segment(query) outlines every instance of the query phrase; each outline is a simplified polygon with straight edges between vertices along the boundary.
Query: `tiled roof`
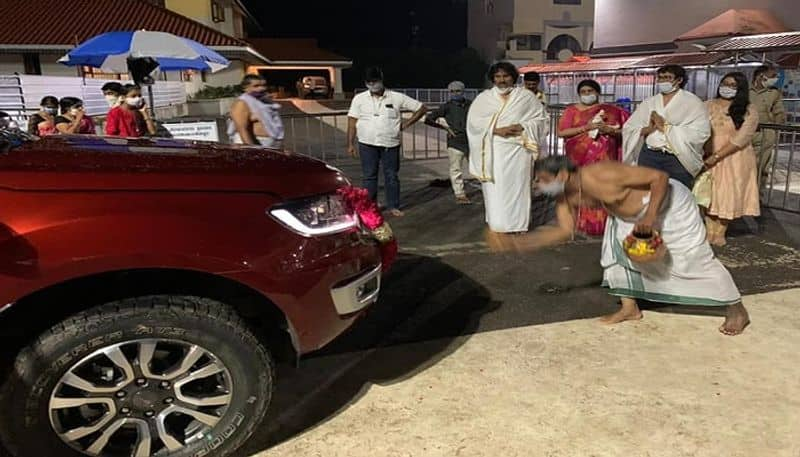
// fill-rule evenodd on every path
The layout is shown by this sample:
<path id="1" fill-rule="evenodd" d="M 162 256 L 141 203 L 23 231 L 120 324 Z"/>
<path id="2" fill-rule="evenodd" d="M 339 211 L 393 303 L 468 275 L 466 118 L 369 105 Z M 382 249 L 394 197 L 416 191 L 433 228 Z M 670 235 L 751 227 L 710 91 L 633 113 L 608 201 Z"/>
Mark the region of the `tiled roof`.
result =
<path id="1" fill-rule="evenodd" d="M 697 53 L 683 53 L 665 54 L 645 57 L 611 58 L 592 59 L 581 62 L 565 62 L 538 64 L 526 66 L 519 69 L 521 73 L 536 71 L 543 74 L 562 73 L 584 73 L 588 72 L 645 68 L 653 68 L 671 64 L 675 64 L 687 66 L 700 65 L 712 65 L 728 57 L 729 53 L 719 52 L 699 52 Z"/>
<path id="2" fill-rule="evenodd" d="M 142 29 L 167 32 L 194 40 L 208 46 L 248 47 L 246 43 L 176 13 L 140 0 L 1 0 L 0 5 L 0 48 L 15 46 L 51 46 L 64 45 L 73 46 L 101 33 L 120 30 L 138 30 Z"/>
<path id="3" fill-rule="evenodd" d="M 762 9 L 731 9 L 708 21 L 677 38 L 677 41 L 688 40 L 694 40 L 708 38 L 783 32 L 790 31 L 783 22 L 770 11 Z"/>
<path id="4" fill-rule="evenodd" d="M 318 47 L 317 40 L 312 38 L 303 38 L 299 39 L 289 38 L 248 38 L 247 40 L 252 46 L 257 51 L 273 62 L 333 62 L 350 63 L 350 59 Z"/>
<path id="5" fill-rule="evenodd" d="M 698 52 L 696 53 L 680 53 L 657 55 L 638 60 L 638 61 L 628 66 L 630 68 L 641 68 L 660 67 L 666 65 L 674 64 L 686 66 L 703 65 L 712 65 L 728 57 L 728 54 L 720 52 Z"/>
<path id="6" fill-rule="evenodd" d="M 800 30 L 794 32 L 776 33 L 734 37 L 725 40 L 708 47 L 707 51 L 783 51 L 796 49 L 800 49 Z"/>
<path id="7" fill-rule="evenodd" d="M 591 59 L 587 61 L 560 62 L 528 65 L 519 69 L 520 73 L 526 73 L 532 71 L 536 71 L 540 73 L 586 72 L 612 70 L 617 70 L 623 68 L 641 59 L 637 57 L 631 58 L 605 58 Z"/>

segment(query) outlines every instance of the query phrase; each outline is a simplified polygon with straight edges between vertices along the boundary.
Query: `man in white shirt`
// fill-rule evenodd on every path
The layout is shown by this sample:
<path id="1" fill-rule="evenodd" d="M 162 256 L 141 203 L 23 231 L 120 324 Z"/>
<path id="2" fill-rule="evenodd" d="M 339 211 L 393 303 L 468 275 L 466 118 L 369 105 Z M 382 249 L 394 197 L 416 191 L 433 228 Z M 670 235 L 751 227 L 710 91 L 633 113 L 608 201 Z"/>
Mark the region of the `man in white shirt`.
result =
<path id="1" fill-rule="evenodd" d="M 657 81 L 659 93 L 643 101 L 623 127 L 623 162 L 661 170 L 690 189 L 693 187 L 694 179 L 703 167 L 703 146 L 710 136 L 710 119 L 704 104 L 699 97 L 683 89 L 686 81 L 686 72 L 683 67 L 676 65 L 668 65 L 657 70 Z"/>
<path id="2" fill-rule="evenodd" d="M 428 110 L 423 104 L 401 93 L 389 90 L 384 87 L 382 69 L 375 67 L 367 68 L 365 76 L 365 84 L 368 90 L 358 94 L 353 98 L 348 115 L 348 124 L 347 135 L 349 156 L 361 158 L 363 185 L 369 192 L 370 198 L 377 201 L 378 185 L 378 172 L 383 161 L 384 181 L 386 192 L 386 206 L 391 215 L 398 217 L 404 215 L 400 209 L 400 187 L 398 175 L 400 162 L 401 131 L 406 129 L 422 118 Z M 412 116 L 406 120 L 402 119 L 402 111 L 413 111 Z"/>
<path id="3" fill-rule="evenodd" d="M 526 232 L 529 227 L 531 202 L 531 180 L 532 161 L 538 156 L 540 143 L 547 119 L 544 106 L 529 89 L 514 86 L 519 74 L 515 66 L 508 62 L 498 62 L 491 67 L 487 76 L 494 86 L 479 94 L 471 105 L 467 118 L 467 133 L 470 151 L 470 174 L 481 180 L 486 212 L 485 219 L 490 231 L 501 236 L 511 233 Z"/>

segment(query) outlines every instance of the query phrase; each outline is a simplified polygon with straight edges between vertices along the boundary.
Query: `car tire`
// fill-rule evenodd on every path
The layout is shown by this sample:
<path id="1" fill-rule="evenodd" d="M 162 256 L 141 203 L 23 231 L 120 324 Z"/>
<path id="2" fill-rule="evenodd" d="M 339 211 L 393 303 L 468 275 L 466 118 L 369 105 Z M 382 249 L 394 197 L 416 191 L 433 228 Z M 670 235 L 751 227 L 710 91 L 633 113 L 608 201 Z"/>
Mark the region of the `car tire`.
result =
<path id="1" fill-rule="evenodd" d="M 87 455 L 92 445 L 101 446 L 99 456 L 113 456 L 119 448 L 141 449 L 149 435 L 151 455 L 166 450 L 166 455 L 179 457 L 228 455 L 243 444 L 263 418 L 271 399 L 275 369 L 270 353 L 248 329 L 233 309 L 219 302 L 199 297 L 158 295 L 128 299 L 106 304 L 75 315 L 48 330 L 17 356 L 12 372 L 0 391 L 0 436 L 8 449 L 17 457 L 68 456 Z M 104 426 L 81 438 L 77 437 L 102 422 Z M 106 434 L 110 437 L 106 444 L 98 443 Z"/>

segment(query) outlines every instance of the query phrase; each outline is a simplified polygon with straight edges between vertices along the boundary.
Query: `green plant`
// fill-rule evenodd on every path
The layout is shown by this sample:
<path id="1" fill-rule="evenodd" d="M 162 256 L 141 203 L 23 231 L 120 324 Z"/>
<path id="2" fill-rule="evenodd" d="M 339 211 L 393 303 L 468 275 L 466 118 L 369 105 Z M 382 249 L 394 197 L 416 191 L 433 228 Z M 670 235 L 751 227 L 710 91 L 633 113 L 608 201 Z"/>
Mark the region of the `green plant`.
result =
<path id="1" fill-rule="evenodd" d="M 200 100 L 213 99 L 237 97 L 242 94 L 242 88 L 238 85 L 231 85 L 227 86 L 206 86 L 191 97 L 192 100 Z"/>

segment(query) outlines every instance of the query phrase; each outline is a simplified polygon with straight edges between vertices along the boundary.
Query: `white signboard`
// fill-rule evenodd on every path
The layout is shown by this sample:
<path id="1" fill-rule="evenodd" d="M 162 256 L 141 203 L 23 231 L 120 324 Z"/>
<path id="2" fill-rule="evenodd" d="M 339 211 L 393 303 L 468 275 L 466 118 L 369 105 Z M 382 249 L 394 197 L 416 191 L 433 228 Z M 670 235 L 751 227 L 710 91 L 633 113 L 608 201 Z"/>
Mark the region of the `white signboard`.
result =
<path id="1" fill-rule="evenodd" d="M 172 136 L 177 139 L 181 139 L 207 141 L 212 141 L 217 142 L 220 140 L 217 121 L 201 121 L 199 122 L 171 123 L 163 124 L 164 128 L 169 131 Z"/>

